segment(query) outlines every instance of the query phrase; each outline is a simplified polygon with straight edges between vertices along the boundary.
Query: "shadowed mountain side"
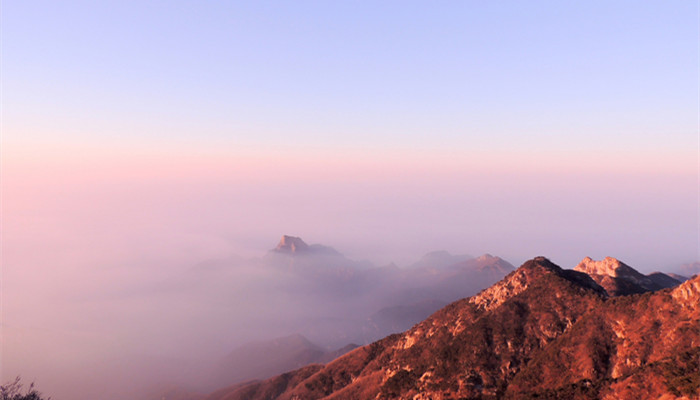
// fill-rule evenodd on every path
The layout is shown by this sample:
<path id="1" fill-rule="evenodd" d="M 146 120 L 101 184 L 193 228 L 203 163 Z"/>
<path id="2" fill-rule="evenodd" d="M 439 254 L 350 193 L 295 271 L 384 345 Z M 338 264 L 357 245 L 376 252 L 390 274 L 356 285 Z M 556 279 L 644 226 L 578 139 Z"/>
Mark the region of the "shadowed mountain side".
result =
<path id="1" fill-rule="evenodd" d="M 257 379 L 264 379 L 288 371 L 312 364 L 322 364 L 330 361 L 359 346 L 352 344 L 347 345 L 342 348 L 332 351 L 328 351 L 313 343 L 303 336 L 297 334 L 268 341 L 264 341 L 246 344 L 234 350 L 217 365 L 212 376 L 211 384 L 215 387 Z"/>
<path id="2" fill-rule="evenodd" d="M 646 275 L 657 287 L 664 288 L 671 288 L 677 286 L 683 282 L 688 281 L 688 278 L 679 276 L 674 274 L 668 274 L 656 271 Z"/>
<path id="3" fill-rule="evenodd" d="M 363 329 L 366 337 L 383 337 L 390 334 L 402 332 L 408 329 L 417 323 L 424 320 L 436 311 L 445 306 L 448 303 L 436 300 L 427 300 L 416 304 L 402 305 L 383 308 L 370 316 L 367 321 Z"/>
<path id="4" fill-rule="evenodd" d="M 298 385 L 306 379 L 322 369 L 323 365 L 316 364 L 307 366 L 275 377 L 261 382 L 259 381 L 248 382 L 230 386 L 216 391 L 207 396 L 195 398 L 197 400 L 221 400 L 266 399 L 276 399 L 286 391 Z"/>
<path id="5" fill-rule="evenodd" d="M 562 398 L 573 399 L 662 397 L 697 394 L 700 378 L 697 373 L 700 341 L 700 277 L 695 278 L 675 288 L 632 296 L 609 298 L 605 290 L 584 273 L 560 268 L 544 258 L 538 257 L 524 264 L 501 281 L 473 297 L 452 303 L 403 334 L 396 334 L 355 350 L 323 367 L 314 367 L 285 374 L 285 383 L 296 379 L 296 384 L 287 384 L 270 398 L 251 394 L 272 386 L 281 377 L 220 393 L 210 400 L 262 399 L 267 398 L 292 399 L 431 399 Z"/>
<path id="6" fill-rule="evenodd" d="M 385 275 L 382 284 L 382 290 L 379 294 L 378 299 L 389 306 L 396 304 L 408 304 L 420 302 L 438 301 L 448 303 L 472 295 L 496 282 L 514 269 L 512 265 L 503 259 L 486 254 L 476 258 L 465 260 L 446 266 L 438 268 L 430 267 L 418 267 L 406 269 L 397 269 Z"/>
<path id="7" fill-rule="evenodd" d="M 669 273 L 665 275 L 667 275 L 676 280 L 682 283 L 690 279 L 690 278 L 685 276 L 673 273 Z"/>

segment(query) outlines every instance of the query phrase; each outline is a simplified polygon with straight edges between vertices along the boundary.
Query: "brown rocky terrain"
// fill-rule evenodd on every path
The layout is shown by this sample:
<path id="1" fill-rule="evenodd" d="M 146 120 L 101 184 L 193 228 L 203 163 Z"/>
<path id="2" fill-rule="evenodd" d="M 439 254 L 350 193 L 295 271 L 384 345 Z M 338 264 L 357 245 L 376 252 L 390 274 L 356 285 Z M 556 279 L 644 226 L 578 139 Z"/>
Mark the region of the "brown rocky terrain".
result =
<path id="1" fill-rule="evenodd" d="M 221 390 L 208 396 L 206 400 L 271 399 L 569 399 L 630 399 L 665 398 L 696 399 L 700 393 L 700 277 L 695 277 L 674 288 L 614 298 L 587 273 L 562 269 L 541 256 L 524 264 L 501 281 L 475 296 L 452 303 L 404 333 L 392 335 L 369 345 L 356 349 L 324 366 L 312 365 L 260 382 L 252 382 Z"/>

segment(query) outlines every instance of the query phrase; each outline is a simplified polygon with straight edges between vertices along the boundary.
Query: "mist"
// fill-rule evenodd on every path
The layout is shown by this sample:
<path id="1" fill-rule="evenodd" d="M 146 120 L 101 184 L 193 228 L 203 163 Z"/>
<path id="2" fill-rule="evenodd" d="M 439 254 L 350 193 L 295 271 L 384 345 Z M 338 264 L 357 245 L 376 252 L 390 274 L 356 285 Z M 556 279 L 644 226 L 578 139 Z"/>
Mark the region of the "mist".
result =
<path id="1" fill-rule="evenodd" d="M 517 266 L 529 258 L 542 254 L 569 269 L 585 256 L 614 256 L 642 271 L 667 270 L 695 258 L 692 191 L 694 176 L 674 173 L 601 175 L 596 173 L 548 174 L 454 171 L 432 171 L 427 165 L 408 174 L 384 169 L 373 175 L 354 175 L 343 169 L 320 174 L 288 164 L 280 176 L 253 169 L 241 174 L 232 169 L 186 174 L 155 173 L 145 177 L 130 171 L 81 174 L 90 164 L 76 169 L 7 170 L 3 181 L 2 374 L 4 381 L 20 374 L 56 399 L 121 398 L 147 399 L 174 385 L 202 392 L 213 389 L 212 368 L 231 351 L 250 342 L 301 334 L 329 352 L 350 343 L 362 345 L 390 332 L 358 330 L 370 316 L 384 308 L 433 300 L 419 285 L 429 276 L 406 275 L 388 280 L 368 271 L 406 270 L 429 251 L 447 250 L 454 255 L 491 253 Z M 287 259 L 275 259 L 268 252 L 285 233 L 334 248 L 342 254 L 291 267 Z M 491 282 L 483 280 L 452 298 L 439 299 L 445 303 L 474 293 Z"/>

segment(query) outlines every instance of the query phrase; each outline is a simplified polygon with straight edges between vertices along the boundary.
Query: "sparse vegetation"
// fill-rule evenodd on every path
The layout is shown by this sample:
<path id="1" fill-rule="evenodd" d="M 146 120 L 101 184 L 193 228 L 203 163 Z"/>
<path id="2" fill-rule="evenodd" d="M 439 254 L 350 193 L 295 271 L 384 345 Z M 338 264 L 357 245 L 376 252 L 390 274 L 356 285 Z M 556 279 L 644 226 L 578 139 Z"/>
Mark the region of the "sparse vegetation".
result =
<path id="1" fill-rule="evenodd" d="M 401 369 L 388 379 L 381 388 L 381 392 L 383 396 L 391 398 L 396 397 L 415 388 L 415 383 L 417 379 L 416 374 L 412 371 Z"/>
<path id="2" fill-rule="evenodd" d="M 0 400 L 50 400 L 50 398 L 44 398 L 41 393 L 34 388 L 34 382 L 30 383 L 29 387 L 23 393 L 22 389 L 24 385 L 21 383 L 21 379 L 18 375 L 13 382 L 0 386 Z"/>
<path id="3" fill-rule="evenodd" d="M 658 363 L 658 366 L 666 380 L 666 384 L 669 390 L 677 396 L 684 395 L 691 396 L 700 393 L 700 347 L 695 349 L 682 353 L 673 359 Z"/>

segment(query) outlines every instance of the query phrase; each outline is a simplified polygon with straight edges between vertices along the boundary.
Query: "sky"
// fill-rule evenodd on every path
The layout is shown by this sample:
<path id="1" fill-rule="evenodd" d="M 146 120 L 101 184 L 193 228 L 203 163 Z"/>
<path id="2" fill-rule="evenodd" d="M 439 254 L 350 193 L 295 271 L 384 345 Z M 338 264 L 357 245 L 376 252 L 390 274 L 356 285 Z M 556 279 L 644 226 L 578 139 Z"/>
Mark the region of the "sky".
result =
<path id="1" fill-rule="evenodd" d="M 87 298 L 113 285 L 162 279 L 209 259 L 261 256 L 285 234 L 332 246 L 351 258 L 407 265 L 429 251 L 443 249 L 458 254 L 495 254 L 517 265 L 540 254 L 569 269 L 584 257 L 616 257 L 642 271 L 667 270 L 700 259 L 699 197 L 699 4 L 691 1 L 483 2 L 364 2 L 6 1 L 2 3 L 2 247 L 3 326 L 30 322 L 43 330 L 41 307 L 68 292 Z"/>

